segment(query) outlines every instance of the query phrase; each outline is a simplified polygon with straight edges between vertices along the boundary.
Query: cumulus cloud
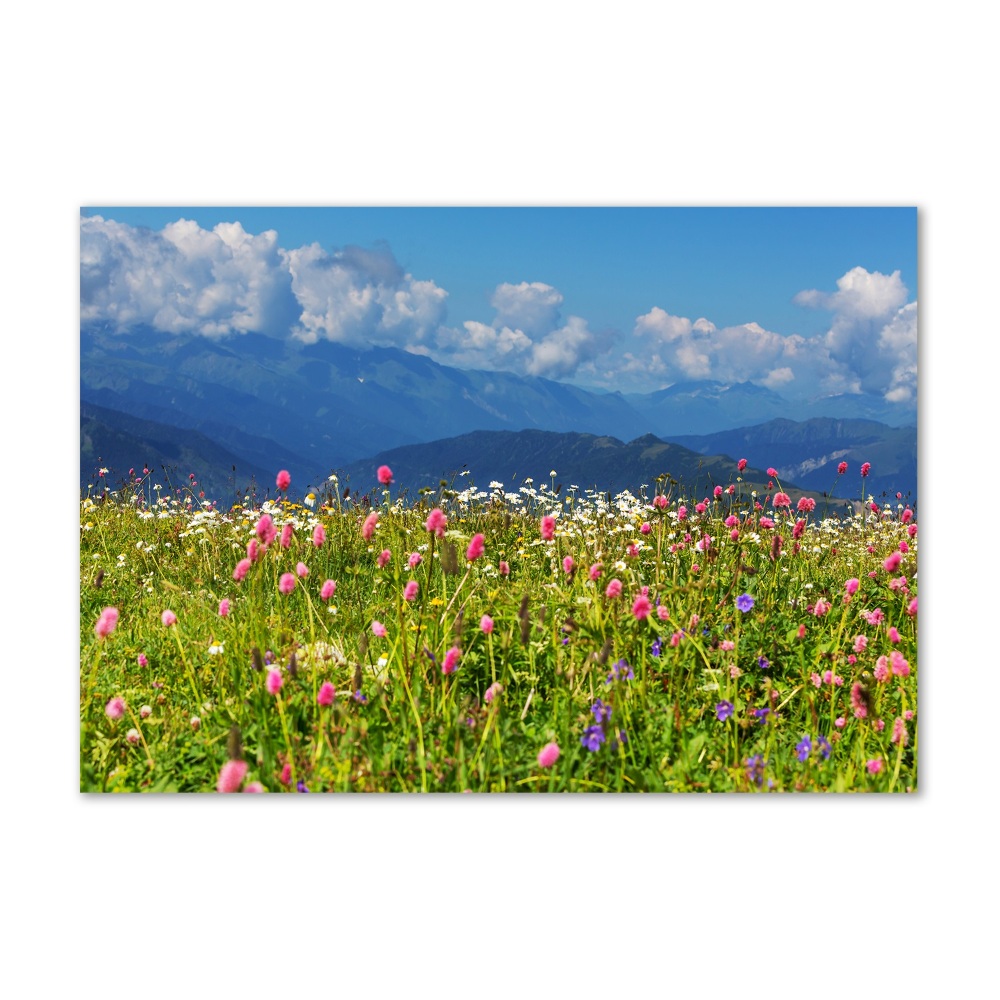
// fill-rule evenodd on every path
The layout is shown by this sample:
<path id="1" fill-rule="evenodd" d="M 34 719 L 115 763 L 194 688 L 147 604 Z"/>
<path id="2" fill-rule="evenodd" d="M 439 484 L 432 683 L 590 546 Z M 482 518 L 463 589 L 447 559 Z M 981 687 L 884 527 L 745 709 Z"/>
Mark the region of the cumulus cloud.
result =
<path id="1" fill-rule="evenodd" d="M 816 395 L 873 393 L 882 395 L 889 402 L 913 404 L 916 397 L 916 303 L 907 303 L 908 292 L 897 271 L 887 275 L 857 267 L 839 278 L 836 291 L 804 290 L 793 301 L 802 306 L 830 309 L 834 314 L 829 331 L 811 338 L 768 331 L 755 322 L 720 328 L 704 318 L 693 321 L 656 307 L 636 319 L 634 336 L 648 347 L 646 351 L 625 354 L 626 369 L 658 380 L 662 386 L 683 380 L 712 378 L 723 382 L 748 381 L 804 399 Z"/>
<path id="2" fill-rule="evenodd" d="M 403 348 L 419 348 L 445 318 L 447 292 L 430 280 L 417 280 L 402 270 L 386 246 L 369 251 L 355 246 L 328 253 L 316 243 L 282 253 L 291 275 L 292 289 L 302 310 L 292 335 L 307 344 L 322 339 L 357 346 L 395 346 Z"/>
<path id="3" fill-rule="evenodd" d="M 497 314 L 494 324 L 522 330 L 530 337 L 543 336 L 556 328 L 559 322 L 559 308 L 563 302 L 563 296 L 556 288 L 541 282 L 522 282 L 518 284 L 503 283 L 497 287 L 491 299 L 491 303 Z"/>
<path id="4" fill-rule="evenodd" d="M 251 331 L 279 335 L 287 330 L 299 312 L 274 230 L 250 236 L 238 222 L 219 224 L 210 232 L 183 218 L 157 232 L 129 226 L 95 216 L 81 219 L 81 322 L 103 323 L 120 332 L 142 323 L 169 333 L 194 333 L 216 338 Z"/>

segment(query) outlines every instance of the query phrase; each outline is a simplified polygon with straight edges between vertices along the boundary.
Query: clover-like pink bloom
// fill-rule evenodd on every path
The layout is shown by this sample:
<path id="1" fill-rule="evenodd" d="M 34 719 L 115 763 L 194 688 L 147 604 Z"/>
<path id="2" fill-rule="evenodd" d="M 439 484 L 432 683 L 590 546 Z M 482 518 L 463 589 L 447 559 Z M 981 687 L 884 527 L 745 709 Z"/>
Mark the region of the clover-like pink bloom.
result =
<path id="1" fill-rule="evenodd" d="M 871 464 L 867 462 L 862 464 L 860 472 L 862 477 L 866 477 L 870 474 Z"/>
<path id="2" fill-rule="evenodd" d="M 362 535 L 365 541 L 370 541 L 379 519 L 378 512 L 371 512 L 366 518 L 362 526 Z"/>
<path id="3" fill-rule="evenodd" d="M 565 574 L 569 575 L 573 573 L 575 567 L 575 563 L 572 557 L 567 555 L 562 562 L 563 569 Z"/>
<path id="4" fill-rule="evenodd" d="M 427 531 L 433 533 L 439 538 L 443 538 L 446 530 L 448 521 L 446 516 L 440 508 L 434 508 L 428 516 L 425 522 L 425 527 Z"/>
<path id="5" fill-rule="evenodd" d="M 508 576 L 510 572 L 510 568 L 507 562 L 501 560 L 498 567 L 499 573 L 503 576 Z"/>
<path id="6" fill-rule="evenodd" d="M 409 568 L 413 569 L 422 562 L 422 556 L 417 552 L 412 552 L 409 556 L 407 561 Z"/>
<path id="7" fill-rule="evenodd" d="M 377 565 L 379 569 L 383 569 L 391 561 L 391 551 L 387 549 L 381 552 L 377 558 Z"/>
<path id="8" fill-rule="evenodd" d="M 278 490 L 283 491 L 287 491 L 290 485 L 291 479 L 289 472 L 286 470 L 280 470 L 276 477 L 276 485 Z"/>
<path id="9" fill-rule="evenodd" d="M 334 685 L 328 681 L 323 683 L 318 692 L 317 697 L 317 703 L 322 706 L 329 706 L 334 702 L 336 695 L 336 690 Z"/>
<path id="10" fill-rule="evenodd" d="M 622 593 L 622 583 L 617 579 L 612 579 L 608 584 L 605 590 L 605 595 L 609 598 L 617 598 Z"/>
<path id="11" fill-rule="evenodd" d="M 686 506 L 682 505 L 677 509 L 677 514 L 678 520 L 685 520 L 688 512 Z"/>
<path id="12" fill-rule="evenodd" d="M 493 699 L 503 691 L 503 685 L 499 682 L 493 682 L 484 694 L 484 700 L 487 704 L 491 703 Z"/>
<path id="13" fill-rule="evenodd" d="M 494 629 L 494 620 L 488 615 L 484 614 L 480 621 L 480 629 L 486 634 L 490 634 Z"/>
<path id="14" fill-rule="evenodd" d="M 266 547 L 273 542 L 277 535 L 277 531 L 270 515 L 265 513 L 259 519 L 255 527 L 255 532 L 261 543 Z"/>
<path id="15" fill-rule="evenodd" d="M 118 610 L 113 607 L 105 607 L 101 613 L 95 625 L 95 635 L 99 638 L 104 639 L 113 632 L 116 627 L 119 616 Z"/>
<path id="16" fill-rule="evenodd" d="M 655 507 L 661 510 L 667 507 L 668 503 L 667 496 L 660 494 L 654 498 L 653 503 Z"/>
<path id="17" fill-rule="evenodd" d="M 228 617 L 230 610 L 230 602 L 228 598 L 224 598 L 219 602 L 218 611 L 218 615 L 221 617 Z"/>
<path id="18" fill-rule="evenodd" d="M 313 545 L 318 548 L 325 544 L 326 536 L 325 530 L 322 524 L 317 523 L 313 531 Z"/>
<path id="19" fill-rule="evenodd" d="M 239 561 L 236 566 L 233 573 L 233 579 L 237 582 L 241 582 L 245 577 L 251 567 L 252 563 L 248 557 Z"/>
<path id="20" fill-rule="evenodd" d="M 797 511 L 801 513 L 808 513 L 813 511 L 816 506 L 816 500 L 810 497 L 801 497 L 797 504 Z"/>
<path id="21" fill-rule="evenodd" d="M 737 466 L 738 470 L 742 472 L 746 468 L 747 464 L 747 459 L 742 458 L 738 460 Z"/>
<path id="22" fill-rule="evenodd" d="M 321 588 L 320 595 L 322 600 L 327 601 L 333 597 L 336 590 L 336 584 L 334 580 L 327 579 L 323 584 Z"/>
<path id="23" fill-rule="evenodd" d="M 480 533 L 476 533 L 472 538 L 467 549 L 466 557 L 468 561 L 473 561 L 481 557 L 484 552 L 484 535 Z"/>
<path id="24" fill-rule="evenodd" d="M 283 573 L 279 580 L 278 588 L 281 593 L 287 595 L 294 591 L 296 584 L 296 577 L 291 573 Z"/>
<path id="25" fill-rule="evenodd" d="M 853 595 L 857 592 L 860 585 L 860 582 L 858 578 L 851 578 L 846 581 L 845 585 L 845 589 L 848 595 Z"/>
<path id="26" fill-rule="evenodd" d="M 279 669 L 271 669 L 268 673 L 266 680 L 266 689 L 271 695 L 276 695 L 283 685 L 283 678 Z"/>
<path id="27" fill-rule="evenodd" d="M 403 599 L 408 602 L 415 600 L 418 594 L 419 586 L 417 581 L 411 579 L 405 586 L 403 592 Z"/>
<path id="28" fill-rule="evenodd" d="M 454 646 L 446 652 L 442 666 L 442 672 L 445 674 L 452 674 L 457 668 L 458 662 L 461 656 L 461 648 Z"/>
<path id="29" fill-rule="evenodd" d="M 381 465 L 377 471 L 377 478 L 381 485 L 388 486 L 393 482 L 393 474 L 391 469 L 386 465 Z"/>
<path id="30" fill-rule="evenodd" d="M 293 526 L 291 523 L 287 523 L 283 526 L 280 538 L 280 543 L 281 547 L 286 549 L 290 547 L 293 535 Z"/>
<path id="31" fill-rule="evenodd" d="M 893 675 L 903 677 L 910 676 L 910 667 L 908 662 L 898 650 L 893 649 L 889 655 L 889 660 Z"/>
<path id="32" fill-rule="evenodd" d="M 383 623 L 375 619 L 372 623 L 371 627 L 373 634 L 379 637 L 385 637 L 387 634 L 387 630 Z"/>
<path id="33" fill-rule="evenodd" d="M 560 749 L 556 742 L 550 742 L 541 749 L 538 754 L 538 765 L 543 768 L 548 768 L 555 764 L 560 755 Z"/>
<path id="34" fill-rule="evenodd" d="M 791 500 L 788 494 L 779 491 L 774 495 L 772 503 L 775 509 L 783 507 L 786 508 L 790 507 Z"/>
<path id="35" fill-rule="evenodd" d="M 894 551 L 890 556 L 883 561 L 883 567 L 886 572 L 892 573 L 897 570 L 901 562 L 902 556 L 899 551 Z"/>
<path id="36" fill-rule="evenodd" d="M 588 572 L 588 576 L 591 581 L 596 581 L 601 575 L 603 571 L 603 567 L 601 563 L 592 564 Z"/>
<path id="37" fill-rule="evenodd" d="M 632 613 L 636 620 L 643 620 L 650 614 L 652 607 L 651 603 L 646 595 L 639 595 L 635 600 L 632 607 Z"/>
<path id="38" fill-rule="evenodd" d="M 883 655 L 878 657 L 873 673 L 875 680 L 879 682 L 885 682 L 890 675 L 889 661 L 887 656 Z"/>
<path id="39" fill-rule="evenodd" d="M 879 758 L 869 759 L 866 763 L 866 768 L 869 774 L 874 775 L 872 776 L 879 774 L 883 768 L 883 760 Z"/>
<path id="40" fill-rule="evenodd" d="M 837 471 L 838 471 L 838 474 L 842 475 L 846 472 L 848 468 L 848 464 L 845 460 L 839 463 Z"/>
<path id="41" fill-rule="evenodd" d="M 105 713 L 109 719 L 116 720 L 122 718 L 125 712 L 125 702 L 122 697 L 118 696 L 109 700 L 105 708 Z"/>
<path id="42" fill-rule="evenodd" d="M 228 760 L 221 768 L 217 782 L 217 792 L 222 793 L 233 793 L 238 792 L 248 770 L 248 762 L 241 760 Z"/>
<path id="43" fill-rule="evenodd" d="M 163 625 L 169 627 L 175 625 L 177 621 L 177 617 L 173 611 L 166 608 L 161 615 L 161 620 Z"/>
<path id="44" fill-rule="evenodd" d="M 555 518 L 551 516 L 547 515 L 541 518 L 540 527 L 541 538 L 544 540 L 553 540 L 555 531 Z"/>
<path id="45" fill-rule="evenodd" d="M 723 494 L 723 487 L 720 485 L 716 485 L 713 491 L 713 497 L 717 500 L 721 498 Z"/>

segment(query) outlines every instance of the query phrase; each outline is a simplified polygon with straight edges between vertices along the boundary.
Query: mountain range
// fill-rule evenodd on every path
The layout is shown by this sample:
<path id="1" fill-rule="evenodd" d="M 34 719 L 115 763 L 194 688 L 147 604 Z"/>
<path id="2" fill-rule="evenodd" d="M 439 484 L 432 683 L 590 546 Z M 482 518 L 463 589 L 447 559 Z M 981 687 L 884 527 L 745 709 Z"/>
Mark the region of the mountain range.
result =
<path id="1" fill-rule="evenodd" d="M 811 490 L 829 489 L 836 478 L 836 453 L 847 455 L 849 463 L 868 461 L 889 479 L 873 478 L 871 488 L 916 492 L 916 428 L 890 425 L 915 419 L 914 411 L 900 414 L 878 397 L 853 396 L 794 405 L 799 422 L 786 419 L 793 406 L 776 392 L 748 383 L 686 382 L 649 394 L 604 393 L 510 372 L 462 371 L 395 348 L 357 349 L 325 341 L 305 346 L 250 333 L 223 341 L 138 328 L 125 335 L 94 327 L 81 329 L 81 484 L 91 483 L 98 464 L 120 474 L 140 464 L 161 463 L 187 475 L 186 464 L 221 497 L 237 494 L 251 478 L 272 489 L 275 470 L 288 468 L 295 485 L 320 485 L 337 469 L 349 470 L 404 447 L 433 443 L 443 468 L 438 472 L 414 458 L 436 485 L 448 469 L 472 462 L 442 443 L 482 431 L 508 432 L 490 441 L 493 454 L 478 452 L 492 471 L 476 476 L 481 484 L 517 473 L 538 478 L 552 469 L 611 489 L 649 480 L 651 453 L 688 474 L 704 475 L 708 456 L 744 457 L 757 469 L 775 466 L 787 481 Z M 543 459 L 538 447 L 556 448 L 557 440 L 529 436 L 542 430 L 568 436 L 558 441 L 559 452 Z M 659 450 L 668 442 L 697 454 L 694 464 Z M 482 441 L 464 441 L 458 447 L 486 446 Z"/>

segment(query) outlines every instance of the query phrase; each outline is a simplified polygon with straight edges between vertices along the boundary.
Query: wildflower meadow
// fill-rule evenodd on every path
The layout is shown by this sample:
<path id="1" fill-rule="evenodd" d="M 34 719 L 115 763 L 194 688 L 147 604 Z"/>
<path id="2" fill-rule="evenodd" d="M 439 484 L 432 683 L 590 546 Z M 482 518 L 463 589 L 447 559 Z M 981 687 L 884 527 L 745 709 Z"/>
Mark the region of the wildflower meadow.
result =
<path id="1" fill-rule="evenodd" d="M 323 494 L 291 502 L 289 474 L 279 470 L 270 497 L 258 503 L 251 493 L 227 510 L 201 497 L 193 472 L 184 488 L 165 488 L 144 468 L 116 490 L 91 490 L 81 501 L 81 790 L 89 792 L 272 792 L 379 791 L 462 792 L 911 792 L 917 788 L 917 525 L 913 509 L 901 501 L 879 505 L 866 492 L 872 471 L 867 462 L 855 471 L 853 514 L 830 510 L 811 496 L 792 502 L 773 469 L 766 495 L 746 491 L 739 462 L 729 483 L 686 492 L 665 474 L 647 488 L 614 496 L 530 481 L 513 493 L 498 483 L 401 495 L 385 465 L 358 492 L 331 478 Z M 851 482 L 852 471 L 841 463 L 837 486 Z"/>

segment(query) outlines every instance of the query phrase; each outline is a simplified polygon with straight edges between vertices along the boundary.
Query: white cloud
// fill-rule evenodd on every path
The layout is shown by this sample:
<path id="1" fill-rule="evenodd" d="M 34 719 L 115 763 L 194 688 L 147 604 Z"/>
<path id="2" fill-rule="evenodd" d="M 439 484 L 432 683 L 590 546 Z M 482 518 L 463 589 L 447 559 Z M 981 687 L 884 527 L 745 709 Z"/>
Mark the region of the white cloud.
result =
<path id="1" fill-rule="evenodd" d="M 906 304 L 907 291 L 898 271 L 886 275 L 856 267 L 841 277 L 833 293 L 807 289 L 794 297 L 799 305 L 831 309 L 835 313 L 829 330 L 815 337 L 786 336 L 767 330 L 754 321 L 720 329 L 703 317 L 694 322 L 656 307 L 636 319 L 634 334 L 638 341 L 650 345 L 647 358 L 637 353 L 626 354 L 626 368 L 641 376 L 645 362 L 648 381 L 657 383 L 706 378 L 729 382 L 748 381 L 803 398 L 823 394 L 870 392 L 883 395 L 887 401 L 912 404 L 916 397 L 916 303 Z"/>
<path id="2" fill-rule="evenodd" d="M 274 230 L 251 236 L 237 223 L 221 223 L 211 231 L 202 230 L 196 223 L 181 219 L 158 232 L 128 226 L 96 216 L 81 219 L 81 322 L 106 323 L 120 331 L 142 323 L 170 333 L 197 333 L 213 338 L 252 331 L 274 334 L 285 332 L 297 313 L 289 274 L 284 267 Z"/>
<path id="3" fill-rule="evenodd" d="M 563 296 L 555 287 L 539 282 L 522 282 L 517 285 L 506 283 L 498 285 L 491 299 L 491 304 L 497 313 L 494 325 L 520 329 L 533 338 L 547 333 L 555 329 L 559 322 L 559 308 L 563 302 Z"/>

